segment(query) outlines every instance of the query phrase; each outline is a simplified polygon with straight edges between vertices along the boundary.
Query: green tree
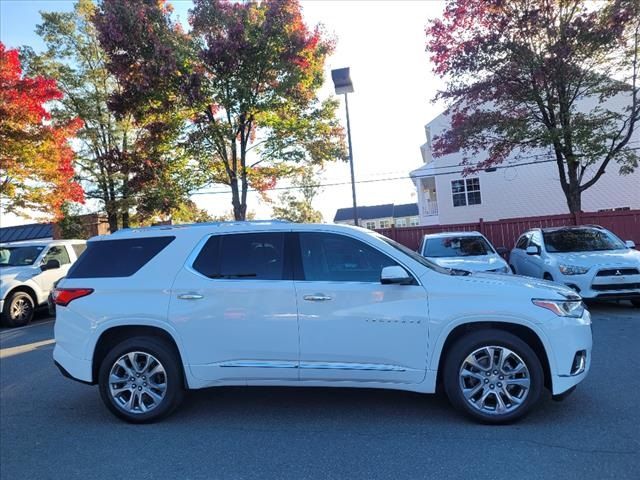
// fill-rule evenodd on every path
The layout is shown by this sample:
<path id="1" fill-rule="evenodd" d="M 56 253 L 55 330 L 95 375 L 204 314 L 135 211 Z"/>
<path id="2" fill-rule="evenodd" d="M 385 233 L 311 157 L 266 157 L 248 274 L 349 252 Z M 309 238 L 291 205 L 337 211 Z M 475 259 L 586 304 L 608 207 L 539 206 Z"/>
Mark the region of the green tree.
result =
<path id="1" fill-rule="evenodd" d="M 69 202 L 62 205 L 62 217 L 58 220 L 57 225 L 60 230 L 61 238 L 64 239 L 87 239 L 87 234 L 85 226 L 80 217 L 80 210 L 77 205 Z"/>
<path id="2" fill-rule="evenodd" d="M 124 88 L 112 98 L 112 108 L 118 110 L 160 108 L 178 103 L 192 110 L 192 114 L 187 127 L 189 152 L 207 175 L 207 182 L 225 184 L 231 188 L 234 219 L 246 219 L 248 188 L 264 191 L 273 186 L 278 179 L 293 174 L 300 164 L 322 165 L 327 162 L 346 158 L 343 130 L 335 117 L 336 100 L 319 101 L 317 94 L 323 82 L 324 62 L 334 45 L 323 36 L 319 27 L 310 30 L 303 22 L 299 4 L 296 0 L 267 0 L 260 2 L 234 2 L 226 0 L 195 0 L 189 19 L 192 29 L 187 35 L 171 21 L 171 10 L 164 1 L 123 0 L 104 0 L 95 19 L 101 43 L 109 56 L 108 68 L 119 80 Z"/>
<path id="3" fill-rule="evenodd" d="M 39 56 L 29 49 L 24 51 L 31 71 L 55 78 L 64 95 L 52 111 L 53 117 L 59 119 L 80 117 L 85 125 L 77 133 L 79 144 L 76 161 L 81 179 L 86 186 L 86 197 L 101 202 L 107 215 L 111 231 L 129 226 L 131 211 L 167 213 L 189 199 L 188 192 L 197 175 L 189 171 L 189 164 L 184 149 L 179 148 L 179 137 L 185 121 L 172 108 L 139 119 L 132 112 L 114 113 L 108 106 L 113 95 L 123 89 L 118 77 L 110 73 L 106 67 L 107 58 L 99 43 L 96 30 L 91 20 L 97 8 L 91 0 L 79 0 L 72 13 L 42 12 L 42 22 L 35 31 L 45 41 L 46 51 Z"/>
<path id="4" fill-rule="evenodd" d="M 273 218 L 282 220 L 286 220 L 298 223 L 319 223 L 323 222 L 323 217 L 321 213 L 313 208 L 312 203 L 320 190 L 316 179 L 318 175 L 312 168 L 304 168 L 292 183 L 293 188 L 292 191 L 287 191 L 279 196 L 279 204 L 273 207 Z M 297 190 L 297 194 L 292 192 Z"/>
<path id="5" fill-rule="evenodd" d="M 576 0 L 449 0 L 442 19 L 436 19 L 427 29 L 428 47 L 436 72 L 447 80 L 446 88 L 438 97 L 450 101 L 451 126 L 445 133 L 434 140 L 434 154 L 441 155 L 462 151 L 469 172 L 503 162 L 512 152 L 517 155 L 532 149 L 548 149 L 557 165 L 561 184 L 570 212 L 581 211 L 581 194 L 596 183 L 611 164 L 617 164 L 621 174 L 632 172 L 638 165 L 639 156 L 630 141 L 640 119 L 639 49 L 640 41 L 640 3 L 636 0 L 609 0 L 593 3 Z M 477 158 L 482 151 L 488 152 L 487 158 Z"/>

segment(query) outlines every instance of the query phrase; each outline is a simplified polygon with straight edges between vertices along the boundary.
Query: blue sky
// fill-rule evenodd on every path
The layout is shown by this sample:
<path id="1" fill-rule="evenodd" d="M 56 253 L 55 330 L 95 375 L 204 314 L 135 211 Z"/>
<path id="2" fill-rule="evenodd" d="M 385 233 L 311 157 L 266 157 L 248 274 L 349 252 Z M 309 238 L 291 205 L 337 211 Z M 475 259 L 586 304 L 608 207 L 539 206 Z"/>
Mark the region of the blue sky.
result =
<path id="1" fill-rule="evenodd" d="M 333 68 L 350 67 L 355 90 L 349 99 L 356 180 L 380 179 L 407 175 L 407 180 L 357 184 L 358 205 L 415 202 L 415 191 L 407 173 L 421 165 L 419 146 L 424 142 L 424 124 L 439 114 L 443 106 L 430 103 L 441 83 L 432 73 L 425 49 L 424 29 L 430 19 L 441 15 L 444 3 L 438 1 L 320 0 L 302 0 L 303 12 L 307 25 L 322 23 L 327 31 L 337 38 L 336 50 L 326 64 L 327 80 L 321 92 L 323 97 L 333 94 L 329 71 Z M 74 2 L 65 0 L 0 0 L 0 39 L 9 47 L 29 45 L 38 50 L 43 44 L 33 31 L 40 20 L 39 11 L 67 11 L 72 9 Z M 351 206 L 350 185 L 325 188 L 315 202 L 315 207 L 321 210 L 326 221 L 332 221 L 336 208 Z M 225 194 L 193 196 L 196 202 L 214 214 L 221 214 L 230 210 L 230 196 Z M 349 165 L 328 165 L 322 179 L 324 183 L 349 182 Z M 249 208 L 263 218 L 270 216 L 270 206 L 253 195 L 249 200 Z M 184 22 L 191 4 L 190 0 L 173 0 L 175 12 Z M 19 222 L 5 216 L 3 224 Z M 278 191 L 269 195 L 276 200 Z M 339 113 L 344 116 L 343 107 Z"/>

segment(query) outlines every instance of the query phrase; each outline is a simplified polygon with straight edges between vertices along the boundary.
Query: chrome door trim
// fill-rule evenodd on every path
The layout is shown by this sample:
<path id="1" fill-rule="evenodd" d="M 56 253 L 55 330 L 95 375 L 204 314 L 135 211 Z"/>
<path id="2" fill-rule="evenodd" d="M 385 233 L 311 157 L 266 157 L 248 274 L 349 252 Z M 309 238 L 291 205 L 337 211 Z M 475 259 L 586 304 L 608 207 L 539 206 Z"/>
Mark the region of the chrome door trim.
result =
<path id="1" fill-rule="evenodd" d="M 238 361 L 234 361 L 222 362 L 217 365 L 220 367 L 232 367 L 234 368 L 238 367 L 243 368 L 298 368 L 298 362 L 282 361 L 266 361 L 244 360 L 240 360 Z"/>
<path id="2" fill-rule="evenodd" d="M 407 370 L 406 368 L 398 365 L 378 364 L 347 363 L 336 362 L 300 362 L 299 368 L 304 369 L 327 369 L 350 370 L 393 371 L 402 372 Z"/>

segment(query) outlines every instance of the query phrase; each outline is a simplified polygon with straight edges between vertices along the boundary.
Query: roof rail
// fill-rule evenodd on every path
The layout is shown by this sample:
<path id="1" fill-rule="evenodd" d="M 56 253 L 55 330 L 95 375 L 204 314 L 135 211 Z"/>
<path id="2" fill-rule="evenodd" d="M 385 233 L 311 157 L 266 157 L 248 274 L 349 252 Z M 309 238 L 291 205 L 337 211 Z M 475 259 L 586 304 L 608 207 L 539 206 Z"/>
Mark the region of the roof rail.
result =
<path id="1" fill-rule="evenodd" d="M 134 231 L 165 230 L 171 230 L 175 228 L 198 227 L 217 227 L 225 225 L 252 224 L 258 225 L 268 223 L 292 223 L 287 220 L 247 220 L 243 221 L 239 220 L 206 222 L 165 225 L 141 226 L 143 227 L 123 228 L 112 233 L 112 235 Z"/>

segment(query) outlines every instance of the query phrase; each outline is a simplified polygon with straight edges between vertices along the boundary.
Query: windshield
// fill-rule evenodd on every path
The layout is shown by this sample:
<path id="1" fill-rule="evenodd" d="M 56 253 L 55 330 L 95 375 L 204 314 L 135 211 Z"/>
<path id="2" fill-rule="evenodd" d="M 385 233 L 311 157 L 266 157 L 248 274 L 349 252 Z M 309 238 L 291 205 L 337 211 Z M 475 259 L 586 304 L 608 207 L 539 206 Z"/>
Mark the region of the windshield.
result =
<path id="1" fill-rule="evenodd" d="M 495 253 L 493 249 L 485 238 L 481 236 L 453 236 L 449 237 L 444 237 L 428 239 L 425 246 L 423 253 L 425 257 L 432 257 L 436 258 L 447 257 L 456 257 L 479 256 L 489 255 Z"/>
<path id="2" fill-rule="evenodd" d="M 382 235 L 376 234 L 372 234 L 397 250 L 408 256 L 415 261 L 425 266 L 440 273 L 451 275 L 451 270 L 440 266 L 430 261 L 419 254 L 413 251 L 407 247 L 401 244 Z"/>
<path id="3" fill-rule="evenodd" d="M 28 266 L 33 264 L 45 247 L 43 246 L 35 246 L 22 246 L 0 247 L 0 266 Z"/>
<path id="4" fill-rule="evenodd" d="M 553 253 L 568 252 L 578 252 L 597 251 L 627 249 L 626 245 L 620 240 L 608 231 L 596 229 L 568 229 L 564 230 L 559 230 L 543 232 L 544 241 L 547 252 Z"/>

